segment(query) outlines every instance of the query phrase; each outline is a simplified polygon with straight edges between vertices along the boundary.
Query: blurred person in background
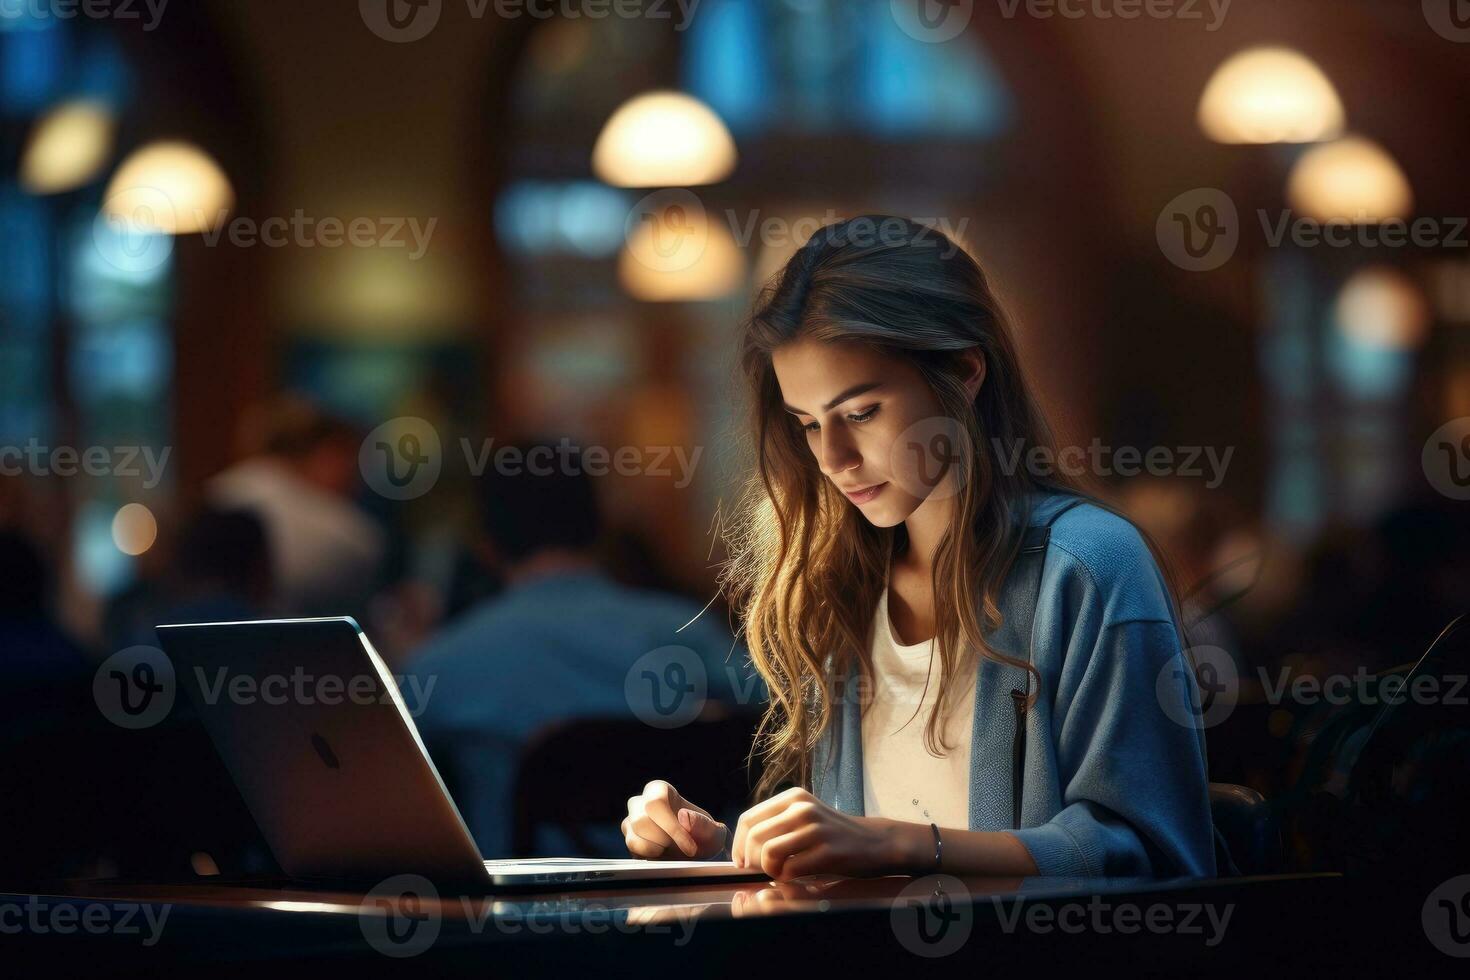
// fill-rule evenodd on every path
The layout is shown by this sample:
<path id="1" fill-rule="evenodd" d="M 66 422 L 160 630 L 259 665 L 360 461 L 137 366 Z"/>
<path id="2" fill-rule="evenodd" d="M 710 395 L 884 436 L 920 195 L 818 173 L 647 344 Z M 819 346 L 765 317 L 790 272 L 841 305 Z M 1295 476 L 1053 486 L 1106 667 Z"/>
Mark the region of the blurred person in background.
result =
<path id="1" fill-rule="evenodd" d="M 669 646 L 687 647 L 704 662 L 709 700 L 732 703 L 750 671 L 726 623 L 691 601 L 670 593 L 618 584 L 599 564 L 605 529 L 592 480 L 581 464 L 579 449 L 545 442 L 513 447 L 526 465 L 488 474 L 480 495 L 485 537 L 480 553 L 504 584 L 503 590 L 464 611 L 408 660 L 405 693 L 419 728 L 440 767 L 451 774 L 455 797 L 485 858 L 510 856 L 511 802 L 518 760 L 533 734 L 552 723 L 580 718 L 634 718 L 625 687 L 630 669 L 647 653 Z M 622 850 L 621 836 L 611 833 L 593 844 L 613 856 Z"/>
<path id="2" fill-rule="evenodd" d="M 27 537 L 13 530 L 0 530 L 0 639 L 0 667 L 4 672 L 5 689 L 12 693 L 74 682 L 87 671 L 87 660 L 82 650 L 53 619 L 51 609 L 51 573 L 38 549 Z M 13 720 L 16 711 L 26 712 L 27 704 L 16 704 L 6 707 L 6 721 Z"/>
<path id="3" fill-rule="evenodd" d="M 31 540 L 14 530 L 0 530 L 0 787 L 0 826 L 5 828 L 5 842 L 0 847 L 4 867 L 15 876 L 51 877 L 77 870 L 74 861 L 91 811 L 84 802 L 93 759 L 69 740 L 90 707 L 90 672 L 84 653 L 56 623 L 51 614 L 52 575 L 43 557 Z"/>
<path id="4" fill-rule="evenodd" d="M 273 611 L 286 616 L 361 614 L 381 575 L 386 549 L 385 534 L 379 525 L 352 500 L 359 480 L 358 459 L 360 436 L 351 426 L 304 400 L 289 396 L 266 408 L 256 427 L 259 450 L 212 479 L 207 490 L 209 502 L 219 509 L 240 509 L 256 513 L 264 524 L 272 557 Z"/>

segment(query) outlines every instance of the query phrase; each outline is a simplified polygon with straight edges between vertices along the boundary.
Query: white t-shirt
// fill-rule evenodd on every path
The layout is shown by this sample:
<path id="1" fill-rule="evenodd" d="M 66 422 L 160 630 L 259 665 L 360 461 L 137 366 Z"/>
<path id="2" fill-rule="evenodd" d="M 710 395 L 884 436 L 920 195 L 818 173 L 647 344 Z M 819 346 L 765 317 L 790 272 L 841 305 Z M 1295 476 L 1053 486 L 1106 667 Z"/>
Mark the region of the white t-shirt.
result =
<path id="1" fill-rule="evenodd" d="M 965 680 L 951 696 L 951 709 L 945 723 L 945 741 L 951 746 L 941 758 L 931 755 L 925 743 L 925 732 L 937 695 L 940 673 L 938 652 L 933 638 L 912 645 L 898 644 L 888 614 L 888 590 L 885 584 L 878 602 L 871 631 L 871 651 L 876 694 L 862 716 L 864 814 L 964 830 L 969 827 L 969 790 L 975 675 L 972 669 L 961 675 Z"/>

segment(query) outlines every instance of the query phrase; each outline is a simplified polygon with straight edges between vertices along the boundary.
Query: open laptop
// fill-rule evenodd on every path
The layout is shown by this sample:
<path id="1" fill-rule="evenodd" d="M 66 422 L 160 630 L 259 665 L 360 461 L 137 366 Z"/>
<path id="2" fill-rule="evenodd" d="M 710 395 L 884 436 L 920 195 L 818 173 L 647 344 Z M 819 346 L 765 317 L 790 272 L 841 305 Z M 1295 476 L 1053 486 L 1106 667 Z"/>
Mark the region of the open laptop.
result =
<path id="1" fill-rule="evenodd" d="M 441 883 L 479 887 L 594 884 L 692 878 L 752 879 L 765 876 L 725 861 L 552 858 L 485 861 L 434 766 L 396 684 L 363 630 L 349 617 L 166 625 L 155 628 L 181 687 L 186 690 L 283 871 L 295 879 L 375 880 L 411 872 Z"/>

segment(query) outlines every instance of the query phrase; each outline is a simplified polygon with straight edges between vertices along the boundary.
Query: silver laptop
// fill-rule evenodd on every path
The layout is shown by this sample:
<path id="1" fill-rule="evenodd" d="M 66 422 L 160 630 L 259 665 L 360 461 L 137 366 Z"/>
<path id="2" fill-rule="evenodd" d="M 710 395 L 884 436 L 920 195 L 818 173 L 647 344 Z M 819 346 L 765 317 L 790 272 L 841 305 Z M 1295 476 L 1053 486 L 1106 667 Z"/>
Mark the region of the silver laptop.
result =
<path id="1" fill-rule="evenodd" d="M 726 861 L 654 861 L 634 859 L 545 858 L 485 861 L 430 758 L 396 684 L 363 630 L 349 617 L 164 625 L 156 629 L 180 686 L 186 690 L 283 871 L 295 879 L 377 880 L 407 872 L 448 884 L 508 886 L 596 884 L 694 878 L 752 879 L 764 876 Z"/>

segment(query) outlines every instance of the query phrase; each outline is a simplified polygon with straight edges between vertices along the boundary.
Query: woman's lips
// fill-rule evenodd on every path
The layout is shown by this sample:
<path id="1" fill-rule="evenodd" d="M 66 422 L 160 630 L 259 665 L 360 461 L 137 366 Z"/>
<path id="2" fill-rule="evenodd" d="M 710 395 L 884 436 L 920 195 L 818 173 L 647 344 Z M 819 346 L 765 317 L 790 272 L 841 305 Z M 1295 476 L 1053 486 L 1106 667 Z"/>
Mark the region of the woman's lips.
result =
<path id="1" fill-rule="evenodd" d="M 875 498 L 888 483 L 884 482 L 858 491 L 844 491 L 849 498 L 855 503 L 860 504 L 867 502 Z"/>

